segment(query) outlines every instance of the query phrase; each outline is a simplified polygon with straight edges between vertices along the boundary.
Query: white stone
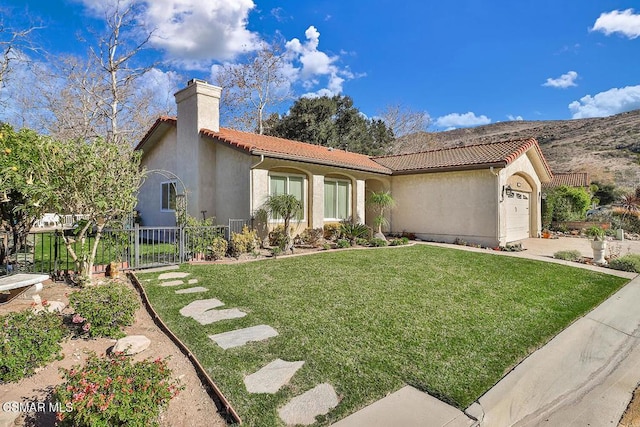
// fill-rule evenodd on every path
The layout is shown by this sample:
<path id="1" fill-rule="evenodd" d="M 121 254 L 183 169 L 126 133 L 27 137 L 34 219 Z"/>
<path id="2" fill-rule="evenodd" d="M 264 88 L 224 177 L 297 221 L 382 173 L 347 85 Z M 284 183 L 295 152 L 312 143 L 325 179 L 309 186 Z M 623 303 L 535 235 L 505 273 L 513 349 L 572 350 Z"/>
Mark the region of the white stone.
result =
<path id="1" fill-rule="evenodd" d="M 36 304 L 33 308 L 33 313 L 38 313 L 45 310 L 51 313 L 55 312 L 60 313 L 63 311 L 66 306 L 65 302 L 59 301 L 48 301 L 46 307 L 42 305 L 41 300 L 40 302 L 36 302 Z"/>
<path id="2" fill-rule="evenodd" d="M 256 372 L 246 377 L 244 381 L 247 391 L 251 393 L 265 393 L 274 394 L 282 387 L 287 384 L 296 372 L 304 365 L 305 361 L 288 362 L 280 359 L 276 359 Z"/>
<path id="3" fill-rule="evenodd" d="M 188 282 L 189 285 L 198 283 L 198 279 L 189 279 Z"/>
<path id="4" fill-rule="evenodd" d="M 175 291 L 176 294 L 183 294 L 198 293 L 207 291 L 209 289 L 202 287 L 191 287 L 193 288 L 189 288 L 178 290 Z"/>
<path id="5" fill-rule="evenodd" d="M 261 341 L 278 335 L 277 331 L 268 325 L 259 325 L 251 327 L 240 329 L 209 336 L 209 338 L 216 342 L 221 348 L 226 349 L 245 345 L 247 342 L 254 341 Z"/>
<path id="6" fill-rule="evenodd" d="M 119 339 L 113 347 L 113 352 L 122 352 L 128 355 L 132 355 L 137 354 L 147 349 L 151 343 L 150 339 L 145 336 L 141 335 L 132 335 Z"/>
<path id="7" fill-rule="evenodd" d="M 240 318 L 246 316 L 246 313 L 236 308 L 231 309 L 215 310 L 210 310 L 200 313 L 189 316 L 198 322 L 203 325 L 207 325 L 218 321 L 230 319 Z"/>
<path id="8" fill-rule="evenodd" d="M 330 410 L 337 406 L 339 402 L 338 397 L 333 387 L 329 384 L 323 383 L 308 391 L 292 399 L 284 406 L 278 410 L 280 418 L 288 425 L 309 425 L 315 423 L 315 416 L 327 414 Z"/>
<path id="9" fill-rule="evenodd" d="M 180 315 L 187 317 L 193 317 L 193 315 L 199 314 L 205 311 L 225 305 L 222 302 L 214 298 L 215 299 L 197 300 L 192 302 L 180 310 Z"/>
<path id="10" fill-rule="evenodd" d="M 161 282 L 159 286 L 168 287 L 183 285 L 185 283 L 181 280 L 174 280 L 172 281 Z"/>
<path id="11" fill-rule="evenodd" d="M 159 281 L 160 280 L 175 279 L 181 279 L 186 277 L 190 275 L 190 273 L 182 272 L 166 272 L 168 273 L 163 273 L 158 276 Z"/>

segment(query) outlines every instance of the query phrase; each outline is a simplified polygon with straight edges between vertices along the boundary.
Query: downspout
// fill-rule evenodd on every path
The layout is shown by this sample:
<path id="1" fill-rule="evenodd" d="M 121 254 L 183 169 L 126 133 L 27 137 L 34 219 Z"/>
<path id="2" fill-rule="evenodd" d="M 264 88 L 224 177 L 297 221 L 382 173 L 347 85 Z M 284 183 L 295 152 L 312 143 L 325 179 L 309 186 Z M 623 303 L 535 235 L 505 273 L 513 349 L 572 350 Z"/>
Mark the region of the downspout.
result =
<path id="1" fill-rule="evenodd" d="M 249 191 L 250 195 L 250 210 L 249 215 L 252 216 L 254 212 L 254 200 L 253 189 L 254 185 L 253 180 L 254 182 L 253 170 L 257 167 L 264 162 L 264 154 L 260 154 L 260 160 L 255 164 L 250 167 L 250 183 L 249 181 L 250 187 Z"/>
<path id="2" fill-rule="evenodd" d="M 498 191 L 497 199 L 498 203 L 497 207 L 496 224 L 496 238 L 499 246 L 500 242 L 500 224 L 501 214 L 500 216 L 501 208 L 501 204 L 504 200 L 501 200 L 501 190 L 499 184 L 499 172 L 495 172 L 494 168 L 492 165 L 490 168 L 490 173 L 496 177 L 497 185 L 495 187 Z"/>

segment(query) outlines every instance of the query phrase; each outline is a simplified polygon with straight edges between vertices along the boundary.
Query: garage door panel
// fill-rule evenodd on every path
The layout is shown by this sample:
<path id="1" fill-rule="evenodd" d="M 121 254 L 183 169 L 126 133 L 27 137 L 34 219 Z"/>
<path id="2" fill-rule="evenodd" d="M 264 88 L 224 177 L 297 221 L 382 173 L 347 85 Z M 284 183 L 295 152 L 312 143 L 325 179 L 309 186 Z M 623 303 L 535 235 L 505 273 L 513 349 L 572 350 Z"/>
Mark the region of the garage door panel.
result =
<path id="1" fill-rule="evenodd" d="M 507 217 L 506 215 L 507 223 L 507 242 L 511 242 L 528 238 L 530 235 L 530 194 L 522 192 L 513 191 L 506 196 Z"/>

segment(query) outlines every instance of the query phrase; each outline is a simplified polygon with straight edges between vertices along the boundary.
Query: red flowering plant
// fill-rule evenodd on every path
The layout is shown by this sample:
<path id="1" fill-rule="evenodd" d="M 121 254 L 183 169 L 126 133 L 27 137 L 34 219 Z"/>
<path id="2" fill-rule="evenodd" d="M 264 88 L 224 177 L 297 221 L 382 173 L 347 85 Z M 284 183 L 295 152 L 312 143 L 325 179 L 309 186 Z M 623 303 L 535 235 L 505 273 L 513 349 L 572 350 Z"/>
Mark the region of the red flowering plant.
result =
<path id="1" fill-rule="evenodd" d="M 54 401 L 59 402 L 59 408 L 72 408 L 67 412 L 58 412 L 56 416 L 59 426 L 141 426 L 158 425 L 158 418 L 161 410 L 184 388 L 178 381 L 171 378 L 172 371 L 168 368 L 166 359 L 146 360 L 135 362 L 120 352 L 110 357 L 99 358 L 94 354 L 90 356 L 85 367 L 75 366 L 68 370 L 61 368 L 65 381 L 54 389 Z"/>

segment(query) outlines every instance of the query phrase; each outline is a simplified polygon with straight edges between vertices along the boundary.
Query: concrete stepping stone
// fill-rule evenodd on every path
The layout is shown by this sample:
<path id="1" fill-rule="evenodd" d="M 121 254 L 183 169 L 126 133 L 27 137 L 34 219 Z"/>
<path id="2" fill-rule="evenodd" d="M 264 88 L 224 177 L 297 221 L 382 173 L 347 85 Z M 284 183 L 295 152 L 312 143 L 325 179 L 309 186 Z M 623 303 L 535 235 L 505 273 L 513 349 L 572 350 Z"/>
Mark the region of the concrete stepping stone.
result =
<path id="1" fill-rule="evenodd" d="M 285 405 L 278 410 L 280 418 L 288 425 L 309 425 L 315 423 L 315 416 L 327 414 L 330 410 L 337 406 L 339 402 L 338 397 L 333 387 L 329 384 L 323 383 L 292 399 Z"/>
<path id="2" fill-rule="evenodd" d="M 256 372 L 246 377 L 244 381 L 246 388 L 249 393 L 265 393 L 274 394 L 281 388 L 288 383 L 295 373 L 304 365 L 305 361 L 288 362 L 280 359 L 276 359 L 265 366 Z"/>
<path id="3" fill-rule="evenodd" d="M 122 352 L 127 355 L 134 355 L 139 353 L 145 350 L 150 346 L 151 340 L 143 335 L 132 335 L 119 339 L 113 347 L 112 352 Z"/>
<path id="4" fill-rule="evenodd" d="M 210 310 L 197 314 L 192 315 L 191 317 L 198 322 L 203 325 L 207 325 L 218 321 L 230 319 L 240 318 L 246 316 L 246 313 L 236 308 L 231 309 L 215 310 Z"/>
<path id="5" fill-rule="evenodd" d="M 218 344 L 221 348 L 226 349 L 245 345 L 247 342 L 254 341 L 261 341 L 278 335 L 277 331 L 268 325 L 259 325 L 231 331 L 214 335 L 209 335 L 209 338 Z"/>
<path id="6" fill-rule="evenodd" d="M 208 289 L 204 287 L 202 287 L 198 286 L 200 287 L 195 287 L 178 290 L 175 291 L 176 294 L 183 294 L 198 293 L 207 291 Z"/>
<path id="7" fill-rule="evenodd" d="M 177 286 L 184 284 L 185 283 L 181 280 L 172 280 L 174 281 L 170 281 L 162 282 L 161 281 L 160 286 L 164 287 L 168 287 Z"/>
<path id="8" fill-rule="evenodd" d="M 198 283 L 198 279 L 189 279 L 188 282 L 189 285 Z"/>
<path id="9" fill-rule="evenodd" d="M 166 272 L 168 273 L 163 273 L 158 276 L 158 280 L 177 279 L 181 279 L 186 277 L 190 275 L 192 273 L 182 272 Z"/>
<path id="10" fill-rule="evenodd" d="M 214 299 L 198 300 L 194 301 L 189 304 L 181 309 L 180 312 L 181 315 L 187 317 L 193 317 L 193 316 L 204 312 L 211 309 L 219 307 L 225 304 L 217 299 L 213 298 Z"/>

